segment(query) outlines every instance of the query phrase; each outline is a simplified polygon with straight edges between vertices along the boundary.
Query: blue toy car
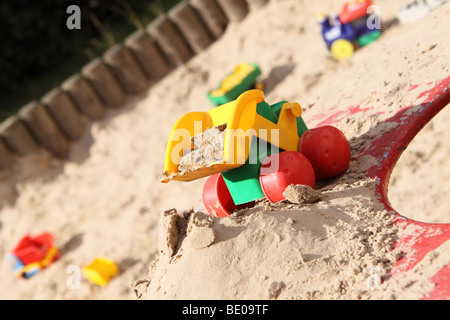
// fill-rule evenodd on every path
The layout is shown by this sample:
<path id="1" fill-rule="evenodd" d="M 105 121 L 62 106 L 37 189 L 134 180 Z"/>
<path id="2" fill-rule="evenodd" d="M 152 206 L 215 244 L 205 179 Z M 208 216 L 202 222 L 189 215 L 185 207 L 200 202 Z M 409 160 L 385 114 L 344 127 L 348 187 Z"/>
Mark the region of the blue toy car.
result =
<path id="1" fill-rule="evenodd" d="M 345 4 L 340 14 L 333 17 L 333 19 L 323 14 L 318 17 L 318 22 L 322 27 L 322 36 L 333 58 L 337 60 L 342 60 L 348 58 L 354 53 L 355 49 L 362 47 L 378 39 L 381 33 L 380 29 L 373 26 L 368 23 L 369 19 L 374 18 L 378 19 L 378 17 L 374 17 L 368 13 L 373 1 L 367 0 L 357 0 Z"/>

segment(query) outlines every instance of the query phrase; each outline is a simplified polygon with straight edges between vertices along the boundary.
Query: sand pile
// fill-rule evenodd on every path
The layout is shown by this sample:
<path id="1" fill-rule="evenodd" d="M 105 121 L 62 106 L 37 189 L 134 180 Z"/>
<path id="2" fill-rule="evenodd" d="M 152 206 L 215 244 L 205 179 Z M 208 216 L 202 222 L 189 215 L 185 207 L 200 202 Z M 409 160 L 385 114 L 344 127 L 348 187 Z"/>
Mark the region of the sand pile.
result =
<path id="1" fill-rule="evenodd" d="M 148 298 L 174 299 L 195 299 L 283 299 L 338 298 L 363 299 L 369 297 L 370 287 L 380 285 L 381 277 L 385 277 L 389 268 L 396 258 L 391 249 L 396 237 L 396 229 L 390 226 L 392 215 L 374 206 L 370 195 L 374 182 L 367 180 L 337 186 L 331 190 L 323 191 L 323 198 L 315 205 L 273 204 L 263 202 L 249 210 L 239 212 L 226 219 L 213 218 L 200 212 L 179 214 L 174 211 L 168 211 L 162 219 L 161 239 L 161 254 L 151 277 Z"/>
<path id="2" fill-rule="evenodd" d="M 419 95 L 449 75 L 449 4 L 412 26 L 395 25 L 393 17 L 407 1 L 378 1 L 386 31 L 377 42 L 356 52 L 350 60 L 339 63 L 329 60 L 314 17 L 317 12 L 338 12 L 344 1 L 319 1 L 273 0 L 266 6 L 253 12 L 239 24 L 231 24 L 222 38 L 144 93 L 131 99 L 124 109 L 110 112 L 105 120 L 91 124 L 84 137 L 73 146 L 68 163 L 57 161 L 44 152 L 22 160 L 24 164 L 16 174 L 3 177 L 0 186 L 2 208 L 0 214 L 0 256 L 4 256 L 24 234 L 51 231 L 62 254 L 60 260 L 29 280 L 15 279 L 5 259 L 0 264 L 0 299 L 136 299 L 135 292 L 147 299 L 188 298 L 272 298 L 285 299 L 316 298 L 378 298 L 419 297 L 429 291 L 428 273 L 450 260 L 445 245 L 434 252 L 414 272 L 415 285 L 398 280 L 393 284 L 385 278 L 399 254 L 390 248 L 400 232 L 390 224 L 393 213 L 383 210 L 373 192 L 376 181 L 366 178 L 365 171 L 377 163 L 373 157 L 356 157 L 376 137 L 396 128 L 396 123 L 384 122 L 403 107 L 419 105 L 425 98 Z M 334 124 L 348 137 L 352 150 L 352 161 L 346 175 L 317 185 L 322 197 L 313 203 L 272 205 L 262 200 L 256 207 L 224 219 L 213 218 L 202 213 L 201 193 L 204 181 L 160 183 L 167 139 L 174 122 L 187 112 L 208 110 L 212 107 L 205 94 L 236 66 L 243 62 L 257 61 L 263 71 L 266 101 L 272 104 L 282 101 L 300 102 L 304 110 L 303 118 L 309 127 Z M 97 287 L 79 275 L 80 287 L 74 288 L 67 284 L 74 274 L 69 272 L 87 264 L 100 255 L 118 263 L 120 273 L 105 287 Z M 441 144 L 445 143 L 448 133 L 441 129 Z"/>

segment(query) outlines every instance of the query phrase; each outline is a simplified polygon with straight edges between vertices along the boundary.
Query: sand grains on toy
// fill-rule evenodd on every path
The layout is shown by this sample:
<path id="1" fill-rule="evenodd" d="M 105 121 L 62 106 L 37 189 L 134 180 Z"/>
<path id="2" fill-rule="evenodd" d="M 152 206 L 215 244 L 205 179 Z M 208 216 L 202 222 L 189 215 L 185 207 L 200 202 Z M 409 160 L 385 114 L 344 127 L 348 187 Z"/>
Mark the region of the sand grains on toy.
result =
<path id="1" fill-rule="evenodd" d="M 191 142 L 194 147 L 195 148 L 186 152 L 180 161 L 178 169 L 181 172 L 189 172 L 210 166 L 210 165 L 222 162 L 224 157 L 224 144 L 226 124 L 214 127 L 213 127 L 204 131 L 200 134 L 192 137 Z"/>

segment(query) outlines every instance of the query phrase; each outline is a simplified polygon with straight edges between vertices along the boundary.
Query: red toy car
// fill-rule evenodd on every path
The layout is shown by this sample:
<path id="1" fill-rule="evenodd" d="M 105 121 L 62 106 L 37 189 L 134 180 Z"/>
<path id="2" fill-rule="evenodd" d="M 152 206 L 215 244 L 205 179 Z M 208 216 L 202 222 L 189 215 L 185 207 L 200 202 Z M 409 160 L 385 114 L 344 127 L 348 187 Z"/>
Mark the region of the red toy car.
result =
<path id="1" fill-rule="evenodd" d="M 53 245 L 54 237 L 51 233 L 44 232 L 35 236 L 25 235 L 8 255 L 8 257 L 11 261 L 13 265 L 13 269 L 17 276 L 21 277 L 28 278 L 35 274 L 58 259 L 60 254 L 57 248 Z"/>

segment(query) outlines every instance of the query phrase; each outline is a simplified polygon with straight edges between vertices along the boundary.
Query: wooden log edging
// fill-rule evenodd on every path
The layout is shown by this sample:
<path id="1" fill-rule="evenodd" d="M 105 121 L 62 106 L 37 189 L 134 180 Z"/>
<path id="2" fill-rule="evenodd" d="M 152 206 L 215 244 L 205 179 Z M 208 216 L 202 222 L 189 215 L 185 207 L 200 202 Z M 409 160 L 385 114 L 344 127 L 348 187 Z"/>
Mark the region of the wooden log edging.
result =
<path id="1" fill-rule="evenodd" d="M 213 41 L 213 37 L 205 22 L 194 7 L 189 2 L 181 2 L 170 10 L 168 13 L 169 18 L 176 24 L 195 53 L 199 53 L 208 47 Z"/>
<path id="2" fill-rule="evenodd" d="M 64 133 L 70 140 L 74 141 L 81 137 L 84 131 L 85 125 L 81 117 L 81 115 L 67 94 L 58 88 L 55 88 L 41 98 L 40 102 L 45 106 L 58 125 Z"/>
<path id="3" fill-rule="evenodd" d="M 103 119 L 107 112 L 107 108 L 87 80 L 82 77 L 80 73 L 77 73 L 66 80 L 61 84 L 61 89 L 69 95 L 75 103 L 78 109 L 86 116 L 90 119 L 94 121 Z"/>
<path id="4" fill-rule="evenodd" d="M 66 158 L 70 151 L 71 143 L 79 139 L 86 129 L 88 121 L 97 121 L 104 118 L 109 109 L 123 107 L 129 96 L 143 92 L 153 84 L 162 79 L 172 70 L 186 63 L 195 55 L 203 51 L 224 34 L 229 23 L 237 23 L 243 20 L 252 8 L 265 5 L 269 0 L 193 0 L 181 2 L 164 15 L 158 17 L 144 28 L 136 31 L 119 44 L 112 47 L 101 56 L 89 62 L 77 73 L 65 80 L 60 86 L 53 89 L 39 99 L 28 103 L 12 116 L 0 123 L 0 172 L 11 171 L 20 157 L 35 153 L 42 147 L 58 158 Z"/>
<path id="5" fill-rule="evenodd" d="M 192 50 L 179 30 L 176 26 L 168 17 L 163 15 L 159 17 L 147 26 L 147 30 L 153 38 L 154 38 L 158 41 L 162 49 L 168 58 L 171 64 L 178 66 L 182 65 L 191 59 L 194 55 Z"/>
<path id="6" fill-rule="evenodd" d="M 106 51 L 103 57 L 106 64 L 110 67 L 117 78 L 125 89 L 127 93 L 132 94 L 138 93 L 147 88 L 148 82 L 148 78 L 137 62 L 130 50 L 121 44 L 117 44 Z"/>
<path id="7" fill-rule="evenodd" d="M 260 8 L 266 5 L 269 1 L 270 0 L 246 0 L 248 3 L 250 8 Z"/>
<path id="8" fill-rule="evenodd" d="M 14 154 L 11 151 L 6 144 L 1 138 L 0 141 L 0 172 L 12 170 L 13 167 L 16 161 Z"/>
<path id="9" fill-rule="evenodd" d="M 39 146 L 37 142 L 24 124 L 17 115 L 11 116 L 0 124 L 0 136 L 6 144 L 13 152 L 19 156 L 24 156 L 33 153 L 37 152 L 39 150 Z"/>
<path id="10" fill-rule="evenodd" d="M 125 41 L 125 46 L 133 52 L 140 65 L 151 81 L 156 81 L 162 79 L 166 75 L 167 75 L 172 68 L 170 64 L 156 40 L 149 35 L 144 29 L 139 29 L 128 37 Z"/>
<path id="11" fill-rule="evenodd" d="M 101 58 L 96 58 L 81 69 L 81 74 L 91 85 L 100 98 L 107 107 L 117 108 L 123 105 L 126 99 L 126 92 L 114 75 L 110 68 L 105 64 Z"/>
<path id="12" fill-rule="evenodd" d="M 222 8 L 229 20 L 235 22 L 240 22 L 246 17 L 250 10 L 250 8 L 248 4 L 245 0 L 217 0 L 219 4 Z"/>
<path id="13" fill-rule="evenodd" d="M 191 3 L 198 11 L 202 17 L 209 29 L 213 36 L 217 39 L 221 37 L 225 31 L 229 22 L 229 21 L 222 9 L 215 0 L 192 0 Z"/>
<path id="14" fill-rule="evenodd" d="M 32 101 L 21 109 L 19 112 L 19 118 L 25 123 L 39 143 L 57 157 L 64 158 L 69 154 L 70 146 L 70 141 L 64 134 L 53 119 L 45 107 L 37 101 Z"/>

